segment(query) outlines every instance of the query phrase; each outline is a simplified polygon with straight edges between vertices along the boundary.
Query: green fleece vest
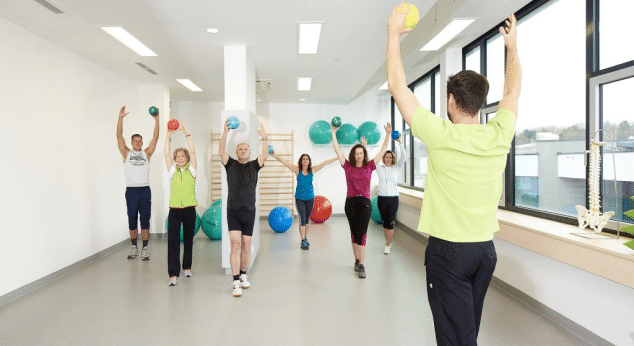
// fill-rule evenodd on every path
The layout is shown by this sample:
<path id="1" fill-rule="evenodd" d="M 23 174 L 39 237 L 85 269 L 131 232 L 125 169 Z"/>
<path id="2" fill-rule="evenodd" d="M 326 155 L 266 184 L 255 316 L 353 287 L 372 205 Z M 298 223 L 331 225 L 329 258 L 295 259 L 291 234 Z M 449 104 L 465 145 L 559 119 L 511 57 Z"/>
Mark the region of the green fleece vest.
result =
<path id="1" fill-rule="evenodd" d="M 182 172 L 176 165 L 176 171 L 171 179 L 171 188 L 169 206 L 171 208 L 184 208 L 193 206 L 197 206 L 197 201 L 195 193 L 195 179 L 189 170 L 189 164 L 188 162 L 182 170 Z"/>

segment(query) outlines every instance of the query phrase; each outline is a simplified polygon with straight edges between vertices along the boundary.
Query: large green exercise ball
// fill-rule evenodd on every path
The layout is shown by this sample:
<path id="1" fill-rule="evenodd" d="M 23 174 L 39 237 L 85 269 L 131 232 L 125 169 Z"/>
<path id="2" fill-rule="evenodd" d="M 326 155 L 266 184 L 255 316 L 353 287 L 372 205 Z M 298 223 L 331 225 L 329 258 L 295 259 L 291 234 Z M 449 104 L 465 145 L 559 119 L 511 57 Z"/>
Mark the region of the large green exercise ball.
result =
<path id="1" fill-rule="evenodd" d="M 222 237 L 222 210 L 221 206 L 222 200 L 218 199 L 212 203 L 208 209 L 206 210 L 201 219 L 201 226 L 202 230 L 207 237 L 212 240 L 220 240 Z"/>
<path id="2" fill-rule="evenodd" d="M 371 219 L 375 221 L 378 225 L 383 223 L 378 206 L 378 196 L 376 196 L 372 198 L 371 202 L 372 208 Z"/>
<path id="3" fill-rule="evenodd" d="M 377 144 L 381 138 L 381 133 L 379 128 L 376 122 L 368 121 L 361 124 L 358 129 L 358 134 L 359 140 L 363 136 L 367 139 L 367 144 L 372 145 Z"/>
<path id="4" fill-rule="evenodd" d="M 348 123 L 346 123 L 339 128 L 336 133 L 336 137 L 339 144 L 346 145 L 351 145 L 358 141 L 358 132 L 356 128 L 352 125 Z"/>
<path id="5" fill-rule="evenodd" d="M 194 232 L 194 236 L 198 233 L 201 223 L 201 219 L 197 212 L 196 213 L 196 219 Z M 180 241 L 183 242 L 183 228 L 181 223 L 180 234 Z M 166 233 L 168 232 L 169 226 L 169 222 L 167 218 L 166 217 L 165 225 Z"/>
<path id="6" fill-rule="evenodd" d="M 328 121 L 320 120 L 315 122 L 310 126 L 309 133 L 309 137 L 311 141 L 315 144 L 329 144 L 332 138 L 331 131 L 331 127 Z"/>

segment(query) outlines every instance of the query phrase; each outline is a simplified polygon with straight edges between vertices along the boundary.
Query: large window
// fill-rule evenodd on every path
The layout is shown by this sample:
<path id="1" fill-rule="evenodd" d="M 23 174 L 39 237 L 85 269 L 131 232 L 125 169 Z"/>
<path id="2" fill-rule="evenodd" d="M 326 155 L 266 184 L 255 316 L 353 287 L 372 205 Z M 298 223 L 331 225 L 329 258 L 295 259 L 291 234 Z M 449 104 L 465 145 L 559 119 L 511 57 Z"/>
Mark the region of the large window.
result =
<path id="1" fill-rule="evenodd" d="M 634 28 L 629 21 L 634 10 L 634 2 L 630 0 L 625 1 L 621 0 L 601 0 L 599 3 L 598 15 L 599 39 L 599 68 L 603 69 L 634 60 L 634 46 L 631 42 L 631 38 L 634 37 Z"/>
<path id="2" fill-rule="evenodd" d="M 396 119 L 401 117 L 396 106 L 394 106 L 394 118 L 393 123 L 397 131 L 402 131 L 405 150 L 409 151 L 410 160 L 405 165 L 402 180 L 404 186 L 420 189 L 424 189 L 426 181 L 427 165 L 427 149 L 421 140 L 412 136 L 410 127 Z M 440 81 L 440 68 L 436 67 L 408 86 L 413 92 L 421 106 L 435 113 L 440 109 L 440 89 L 439 85 Z"/>

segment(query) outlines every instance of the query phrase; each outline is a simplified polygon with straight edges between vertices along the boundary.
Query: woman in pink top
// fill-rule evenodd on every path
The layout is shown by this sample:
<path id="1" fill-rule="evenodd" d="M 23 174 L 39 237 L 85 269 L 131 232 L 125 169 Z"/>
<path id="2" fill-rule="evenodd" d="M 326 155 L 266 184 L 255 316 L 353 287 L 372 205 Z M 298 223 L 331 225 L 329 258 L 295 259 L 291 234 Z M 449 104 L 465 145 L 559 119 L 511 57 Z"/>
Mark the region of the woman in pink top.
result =
<path id="1" fill-rule="evenodd" d="M 376 168 L 376 164 L 380 162 L 387 149 L 392 129 L 392 125 L 388 123 L 385 127 L 386 135 L 380 152 L 376 155 L 374 159 L 369 161 L 366 148 L 360 144 L 356 144 L 352 148 L 346 161 L 344 154 L 340 150 L 336 136 L 336 128 L 332 126 L 332 141 L 337 157 L 345 172 L 347 185 L 347 196 L 345 206 L 345 212 L 348 219 L 352 240 L 352 247 L 355 258 L 355 264 L 354 268 L 360 278 L 366 278 L 364 265 L 365 249 L 368 225 L 372 211 L 370 197 L 370 184 L 372 173 Z"/>

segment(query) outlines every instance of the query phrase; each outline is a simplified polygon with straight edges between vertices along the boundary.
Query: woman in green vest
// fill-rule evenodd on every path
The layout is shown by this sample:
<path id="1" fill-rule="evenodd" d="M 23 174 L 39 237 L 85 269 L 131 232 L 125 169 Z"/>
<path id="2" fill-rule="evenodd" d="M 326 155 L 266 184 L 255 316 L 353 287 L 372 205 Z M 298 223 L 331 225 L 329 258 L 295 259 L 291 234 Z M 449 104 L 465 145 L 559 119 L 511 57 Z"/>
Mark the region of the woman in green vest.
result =
<path id="1" fill-rule="evenodd" d="M 184 249 L 182 268 L 183 268 L 185 277 L 191 277 L 192 255 L 193 240 L 195 228 L 197 202 L 195 192 L 195 183 L 197 163 L 192 137 L 185 126 L 181 121 L 180 129 L 185 135 L 188 142 L 189 150 L 181 147 L 174 150 L 170 157 L 170 138 L 177 130 L 167 130 L 164 152 L 166 166 L 169 172 L 170 180 L 170 193 L 168 221 L 168 260 L 169 286 L 176 286 L 180 272 L 180 230 L 182 224 Z"/>

